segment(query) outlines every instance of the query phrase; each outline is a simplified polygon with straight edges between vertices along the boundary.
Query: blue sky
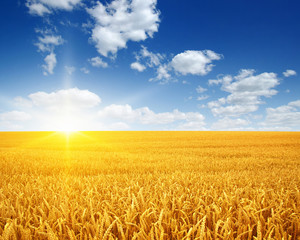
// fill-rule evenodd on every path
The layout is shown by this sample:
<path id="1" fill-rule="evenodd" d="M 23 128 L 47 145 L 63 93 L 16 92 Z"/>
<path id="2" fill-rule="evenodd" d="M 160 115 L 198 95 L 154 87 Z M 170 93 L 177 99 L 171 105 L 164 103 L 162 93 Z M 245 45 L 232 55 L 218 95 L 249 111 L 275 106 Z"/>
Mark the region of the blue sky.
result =
<path id="1" fill-rule="evenodd" d="M 5 0 L 0 3 L 1 32 L 0 59 L 0 131 L 31 130 L 256 130 L 300 131 L 300 86 L 299 82 L 300 50 L 300 18 L 298 11 L 300 4 L 297 0 L 268 0 L 260 1 L 222 0 L 188 1 L 168 0 L 124 0 L 102 1 L 68 0 L 35 0 L 13 1 Z"/>

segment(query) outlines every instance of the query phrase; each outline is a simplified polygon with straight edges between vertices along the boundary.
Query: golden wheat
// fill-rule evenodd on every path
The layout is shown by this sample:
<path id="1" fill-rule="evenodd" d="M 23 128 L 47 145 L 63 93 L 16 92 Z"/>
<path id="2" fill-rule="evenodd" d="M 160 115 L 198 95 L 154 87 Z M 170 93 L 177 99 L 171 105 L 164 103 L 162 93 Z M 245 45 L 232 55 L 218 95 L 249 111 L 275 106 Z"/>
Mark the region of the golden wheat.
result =
<path id="1" fill-rule="evenodd" d="M 78 132 L 69 136 L 62 133 L 44 132 L 3 133 L 0 137 L 0 239 L 119 239 L 294 239 L 300 239 L 300 133 L 268 132 Z"/>

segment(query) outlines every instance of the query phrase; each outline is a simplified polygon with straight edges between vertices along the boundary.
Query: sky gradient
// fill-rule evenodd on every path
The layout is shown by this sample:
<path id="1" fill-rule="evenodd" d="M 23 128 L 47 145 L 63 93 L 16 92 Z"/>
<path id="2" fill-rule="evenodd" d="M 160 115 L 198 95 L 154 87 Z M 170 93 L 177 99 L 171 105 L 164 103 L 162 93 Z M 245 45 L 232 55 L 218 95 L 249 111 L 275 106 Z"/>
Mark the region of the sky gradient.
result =
<path id="1" fill-rule="evenodd" d="M 233 130 L 300 131 L 300 85 L 299 81 L 300 65 L 300 17 L 299 13 L 300 3 L 296 0 L 277 0 L 251 1 L 231 0 L 227 1 L 215 0 L 188 1 L 168 0 L 124 0 L 102 1 L 68 0 L 35 0 L 13 1 L 5 0 L 0 3 L 1 32 L 0 59 L 0 131 L 81 130 Z"/>

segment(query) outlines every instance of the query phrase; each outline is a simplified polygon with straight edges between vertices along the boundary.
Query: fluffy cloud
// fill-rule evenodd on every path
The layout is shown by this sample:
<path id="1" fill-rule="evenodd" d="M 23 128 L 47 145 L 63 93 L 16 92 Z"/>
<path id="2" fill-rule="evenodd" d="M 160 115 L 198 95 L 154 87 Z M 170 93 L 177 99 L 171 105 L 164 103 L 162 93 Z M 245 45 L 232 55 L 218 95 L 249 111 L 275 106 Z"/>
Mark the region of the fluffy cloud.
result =
<path id="1" fill-rule="evenodd" d="M 179 125 L 173 130 L 187 131 L 191 131 L 208 130 L 205 127 L 205 122 L 203 121 L 189 121 L 191 122 L 187 122 Z"/>
<path id="2" fill-rule="evenodd" d="M 200 85 L 196 88 L 196 92 L 201 94 L 202 93 L 206 92 L 207 90 L 208 89 L 201 87 Z M 205 100 L 206 99 L 210 97 L 207 95 L 200 95 L 202 96 L 198 96 L 197 99 L 199 101 Z"/>
<path id="3" fill-rule="evenodd" d="M 19 96 L 17 97 L 16 97 L 13 99 L 14 103 L 15 106 L 21 108 L 31 108 L 32 106 L 32 102 L 29 100 Z"/>
<path id="4" fill-rule="evenodd" d="M 0 113 L 0 130 L 4 130 L 5 131 L 10 130 L 8 131 L 15 130 L 19 130 L 23 128 L 23 126 L 19 124 L 22 123 L 23 123 L 31 119 L 32 117 L 31 115 L 25 112 L 21 111 L 10 111 L 8 112 Z"/>
<path id="5" fill-rule="evenodd" d="M 79 69 L 81 70 L 80 71 L 86 74 L 89 74 L 90 72 L 87 68 L 83 67 Z"/>
<path id="6" fill-rule="evenodd" d="M 74 74 L 72 73 L 75 72 L 76 68 L 73 66 L 65 66 L 65 69 L 68 74 L 70 75 Z"/>
<path id="7" fill-rule="evenodd" d="M 146 59 L 146 64 L 147 66 L 152 68 L 160 65 L 162 60 L 165 58 L 162 54 L 158 53 L 154 53 L 149 51 L 145 46 L 142 46 L 142 48 L 139 54 L 139 55 L 136 56 L 137 60 L 144 59 Z"/>
<path id="8" fill-rule="evenodd" d="M 75 6 L 81 2 L 81 0 L 37 0 L 40 2 L 46 5 L 51 8 L 61 9 L 63 10 L 67 10 L 69 11 L 73 9 L 74 7 Z"/>
<path id="9" fill-rule="evenodd" d="M 26 130 L 118 130 L 130 129 L 131 124 L 136 130 L 143 125 L 142 129 L 153 129 L 193 130 L 203 130 L 205 125 L 205 117 L 198 112 L 182 112 L 176 109 L 169 112 L 155 112 L 148 107 L 134 108 L 128 104 L 122 105 L 113 104 L 105 107 L 100 110 L 95 110 L 101 101 L 100 97 L 96 94 L 87 90 L 82 90 L 75 87 L 70 89 L 63 89 L 52 92 L 45 92 L 41 91 L 29 94 L 26 98 L 18 97 L 14 99 L 17 107 L 21 109 L 27 109 L 23 112 L 11 112 L 0 115 L 0 128 L 7 129 L 12 129 L 19 126 L 11 124 L 16 120 L 20 121 L 21 119 L 26 120 L 31 119 L 31 121 L 26 123 Z M 26 112 L 31 113 L 28 116 Z M 10 120 L 10 125 L 7 124 Z"/>
<path id="10" fill-rule="evenodd" d="M 61 10 L 65 10 L 70 11 L 77 5 L 82 1 L 80 0 L 27 0 L 26 5 L 28 7 L 29 11 L 29 13 L 33 15 L 44 16 L 45 14 L 49 14 L 53 12 L 52 11 L 56 9 Z"/>
<path id="11" fill-rule="evenodd" d="M 157 69 L 157 76 L 154 78 L 152 78 L 148 81 L 158 81 L 162 84 L 168 83 L 170 81 L 171 77 L 170 73 L 169 72 L 169 66 L 165 64 L 164 65 L 160 65 Z"/>
<path id="12" fill-rule="evenodd" d="M 279 84 L 279 79 L 275 73 L 268 73 L 266 72 L 258 75 L 254 75 L 255 71 L 253 70 L 242 69 L 238 75 L 233 77 L 229 75 L 225 76 L 221 79 L 215 80 L 209 80 L 209 85 L 218 84 L 222 84 L 221 89 L 226 92 L 231 93 L 225 98 L 221 98 L 217 101 L 213 101 L 207 104 L 214 115 L 238 116 L 252 112 L 254 112 L 258 109 L 258 105 L 263 103 L 260 97 L 270 97 L 277 94 L 277 92 L 274 88 Z M 226 106 L 221 106 L 225 104 L 229 104 Z"/>
<path id="13" fill-rule="evenodd" d="M 20 111 L 12 111 L 8 112 L 0 113 L 0 121 L 7 122 L 23 121 L 27 121 L 27 120 L 31 119 L 31 115 L 27 113 Z"/>
<path id="14" fill-rule="evenodd" d="M 52 74 L 54 73 L 54 69 L 57 63 L 56 55 L 54 52 L 55 47 L 56 47 L 64 43 L 64 41 L 61 36 L 56 35 L 51 32 L 51 30 L 46 30 L 44 31 L 39 29 L 35 31 L 43 36 L 38 37 L 38 42 L 34 44 L 38 47 L 38 51 L 42 52 L 46 52 L 49 54 L 44 58 L 45 64 L 43 65 L 42 66 L 45 71 L 42 73 L 45 75 Z"/>
<path id="15" fill-rule="evenodd" d="M 154 33 L 158 31 L 159 19 L 159 13 L 156 9 L 156 0 L 131 0 L 133 1 L 125 0 L 115 0 L 108 4 L 104 5 L 99 1 L 96 6 L 86 10 L 94 18 L 96 22 L 92 32 L 91 38 L 100 54 L 107 57 L 109 53 L 116 54 L 119 49 L 126 48 L 127 41 L 141 41 L 153 36 Z"/>
<path id="16" fill-rule="evenodd" d="M 285 77 L 293 76 L 297 75 L 296 71 L 288 69 L 288 71 L 287 69 L 284 73 L 283 71 L 283 74 Z"/>
<path id="17" fill-rule="evenodd" d="M 137 61 L 131 64 L 131 68 L 139 71 L 140 72 L 144 71 L 147 67 L 152 68 L 156 70 L 156 77 L 148 79 L 150 80 L 148 81 L 158 81 L 162 84 L 169 82 L 172 78 L 170 71 L 171 69 L 168 62 L 167 62 L 165 58 L 162 54 L 150 52 L 146 47 L 142 46 L 142 48 L 139 53 L 137 53 L 135 57 Z"/>
<path id="18" fill-rule="evenodd" d="M 123 122 L 115 122 L 117 123 L 113 123 L 107 126 L 106 129 L 109 130 L 116 130 L 114 131 L 119 130 L 126 130 L 130 129 L 130 126 L 127 124 Z"/>
<path id="19" fill-rule="evenodd" d="M 234 78 L 230 75 L 226 75 L 220 79 L 214 80 L 216 79 L 210 79 L 208 82 L 208 83 L 210 86 L 215 85 L 224 84 L 222 85 L 227 85 L 231 83 L 233 79 Z"/>
<path id="20" fill-rule="evenodd" d="M 214 130 L 243 130 L 250 124 L 247 120 L 239 118 L 235 119 L 230 118 L 226 117 L 222 119 L 221 119 L 216 122 L 212 124 L 211 129 Z"/>
<path id="21" fill-rule="evenodd" d="M 220 98 L 216 101 L 214 101 L 208 102 L 207 106 L 212 109 L 213 108 L 217 108 L 226 103 L 226 99 L 224 98 Z"/>
<path id="22" fill-rule="evenodd" d="M 233 78 L 235 81 L 229 83 L 225 82 L 224 83 L 222 87 L 223 90 L 229 92 L 233 94 L 237 93 L 237 94 L 241 93 L 245 94 L 246 93 L 252 94 L 254 96 L 264 96 L 269 97 L 276 94 L 277 92 L 278 91 L 271 89 L 274 87 L 278 85 L 279 83 L 279 79 L 278 79 L 276 74 L 274 73 L 267 73 L 267 72 L 254 76 L 255 71 L 253 70 L 248 70 L 244 69 L 240 71 L 240 74 Z"/>
<path id="23" fill-rule="evenodd" d="M 130 65 L 131 69 L 138 70 L 136 71 L 142 72 L 147 68 L 145 66 L 138 62 L 135 62 Z"/>
<path id="24" fill-rule="evenodd" d="M 299 100 L 288 103 L 288 105 L 284 105 L 276 108 L 267 108 L 266 111 L 267 115 L 265 120 L 261 125 L 274 128 L 275 127 L 298 127 L 298 131 L 299 130 L 300 124 L 300 100 Z"/>
<path id="25" fill-rule="evenodd" d="M 147 107 L 140 108 L 134 109 L 128 104 L 124 105 L 117 105 L 113 104 L 106 107 L 98 113 L 100 118 L 113 119 L 135 123 L 138 123 L 146 125 L 150 124 L 168 124 L 173 123 L 177 121 L 185 121 L 185 123 L 190 123 L 192 122 L 199 125 L 204 126 L 204 117 L 202 114 L 193 112 L 184 113 L 177 110 L 175 110 L 172 112 L 156 113 L 151 110 Z"/>
<path id="26" fill-rule="evenodd" d="M 300 100 L 295 101 L 291 102 L 288 104 L 288 106 L 300 108 Z"/>
<path id="27" fill-rule="evenodd" d="M 209 73 L 212 69 L 214 65 L 210 63 L 214 60 L 220 60 L 223 56 L 210 50 L 198 51 L 186 51 L 177 55 L 171 59 L 169 59 L 163 54 L 150 52 L 146 47 L 142 46 L 142 49 L 135 55 L 136 61 L 132 64 L 144 66 L 141 69 L 147 67 L 152 68 L 156 70 L 156 77 L 149 79 L 149 81 L 159 81 L 159 83 L 167 83 L 171 81 L 178 81 L 173 77 L 174 71 L 183 75 L 189 74 L 198 75 L 205 75 Z"/>
<path id="28" fill-rule="evenodd" d="M 39 51 L 44 52 L 52 52 L 56 46 L 60 45 L 64 43 L 64 41 L 61 36 L 59 36 L 51 34 L 43 34 L 43 36 L 38 37 L 38 42 L 34 44 L 38 47 L 38 49 Z"/>
<path id="29" fill-rule="evenodd" d="M 200 86 L 199 85 L 196 89 L 197 93 L 202 93 L 208 90 Z"/>
<path id="30" fill-rule="evenodd" d="M 101 58 L 97 56 L 98 57 L 96 57 L 89 59 L 89 63 L 90 62 L 92 66 L 96 67 L 100 67 L 107 68 L 108 66 L 108 64 L 101 59 Z"/>
<path id="31" fill-rule="evenodd" d="M 252 112 L 253 112 L 257 111 L 258 107 L 257 105 L 244 105 L 246 106 L 240 105 L 228 105 L 230 106 L 222 107 L 212 108 L 211 110 L 214 115 L 234 116 L 238 116 Z"/>
<path id="32" fill-rule="evenodd" d="M 31 120 L 23 124 L 27 130 L 64 130 L 62 131 L 71 130 L 102 130 L 106 128 L 102 123 L 97 121 L 97 111 L 93 108 L 97 106 L 101 103 L 100 97 L 96 94 L 88 90 L 83 90 L 76 88 L 69 89 L 63 89 L 52 92 L 45 92 L 41 91 L 30 94 L 25 98 L 21 97 L 14 98 L 16 107 L 31 114 Z M 13 129 L 13 124 L 3 124 L 3 120 L 10 120 L 10 123 L 16 123 L 11 120 L 23 118 L 26 119 L 24 113 L 14 114 L 10 113 L 9 119 L 7 115 L 0 116 L 0 128 L 9 129 Z"/>
<path id="33" fill-rule="evenodd" d="M 45 75 L 51 74 L 55 73 L 53 71 L 55 67 L 57 62 L 56 57 L 56 56 L 53 52 L 51 53 L 45 57 L 44 62 L 45 60 L 45 64 L 41 66 L 43 67 L 45 71 L 42 73 Z"/>
<path id="34" fill-rule="evenodd" d="M 45 16 L 43 15 L 49 14 L 52 12 L 44 5 L 40 3 L 36 3 L 29 1 L 27 1 L 26 5 L 29 9 L 29 13 L 32 15 Z"/>
<path id="35" fill-rule="evenodd" d="M 38 92 L 30 94 L 28 98 L 32 101 L 33 105 L 40 107 L 54 110 L 61 109 L 72 109 L 91 108 L 98 105 L 101 101 L 100 97 L 94 93 L 87 90 L 81 90 L 77 88 L 73 88 L 71 89 L 67 89 L 59 90 L 55 92 L 48 93 L 44 92 Z"/>
<path id="36" fill-rule="evenodd" d="M 283 127 L 279 126 L 275 126 L 277 127 L 261 127 L 257 129 L 260 131 L 291 131 L 292 129 L 291 127 L 287 127 L 281 126 Z"/>
<path id="37" fill-rule="evenodd" d="M 45 71 L 43 73 L 46 77 L 48 74 L 52 74 L 55 72 L 53 71 L 55 67 L 57 62 L 56 57 L 57 56 L 53 53 L 50 53 L 50 54 L 46 56 L 44 60 L 45 62 L 45 64 L 41 66 L 43 67 Z"/>
<path id="38" fill-rule="evenodd" d="M 16 104 L 19 108 L 26 108 L 32 117 L 31 125 L 27 125 L 27 129 L 38 130 L 123 130 L 130 129 L 131 123 L 136 130 L 142 125 L 142 129 L 165 129 L 182 130 L 203 130 L 205 125 L 205 117 L 201 114 L 197 112 L 182 112 L 176 109 L 170 112 L 165 112 L 157 113 L 146 107 L 133 109 L 129 104 L 121 105 L 113 104 L 105 107 L 101 110 L 97 112 L 94 108 L 102 101 L 98 95 L 87 90 L 82 90 L 75 88 L 71 89 L 64 89 L 49 93 L 45 92 L 37 92 L 29 94 L 27 98 L 19 97 L 15 98 Z M 20 120 L 22 115 L 25 120 L 27 115 L 15 114 L 0 114 L 0 128 L 13 129 L 12 125 L 3 125 L 3 120 Z"/>
<path id="39" fill-rule="evenodd" d="M 200 101 L 204 100 L 210 97 L 207 95 L 202 95 L 196 98 L 198 99 L 196 100 Z"/>
<path id="40" fill-rule="evenodd" d="M 196 75 L 207 75 L 212 69 L 214 65 L 210 63 L 214 60 L 220 60 L 222 57 L 222 55 L 216 53 L 210 50 L 205 50 L 203 51 L 186 51 L 182 53 L 178 54 L 172 59 L 171 64 L 171 65 L 177 73 L 179 73 L 183 75 L 191 74 Z"/>

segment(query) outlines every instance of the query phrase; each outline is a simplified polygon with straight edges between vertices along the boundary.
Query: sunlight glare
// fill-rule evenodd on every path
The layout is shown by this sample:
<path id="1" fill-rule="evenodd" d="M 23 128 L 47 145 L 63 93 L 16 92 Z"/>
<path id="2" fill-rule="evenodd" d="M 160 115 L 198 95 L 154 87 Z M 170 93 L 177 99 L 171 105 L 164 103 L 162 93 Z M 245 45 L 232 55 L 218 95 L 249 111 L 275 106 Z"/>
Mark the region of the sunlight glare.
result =
<path id="1" fill-rule="evenodd" d="M 56 117 L 55 122 L 55 129 L 56 131 L 66 133 L 64 134 L 69 135 L 72 133 L 79 131 L 82 126 L 80 126 L 80 123 L 78 119 L 74 116 L 69 115 L 66 115 L 62 116 Z"/>

